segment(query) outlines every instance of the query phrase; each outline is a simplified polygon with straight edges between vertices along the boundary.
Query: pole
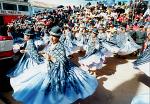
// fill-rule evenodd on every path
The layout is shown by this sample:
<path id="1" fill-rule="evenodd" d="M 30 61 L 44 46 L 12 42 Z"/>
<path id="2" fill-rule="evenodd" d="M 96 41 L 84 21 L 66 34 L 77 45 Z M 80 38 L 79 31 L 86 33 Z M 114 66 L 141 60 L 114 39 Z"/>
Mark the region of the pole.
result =
<path id="1" fill-rule="evenodd" d="M 132 25 L 134 21 L 134 17 L 135 13 L 134 15 L 135 9 L 135 0 L 134 0 L 133 4 L 133 8 L 132 19 Z"/>

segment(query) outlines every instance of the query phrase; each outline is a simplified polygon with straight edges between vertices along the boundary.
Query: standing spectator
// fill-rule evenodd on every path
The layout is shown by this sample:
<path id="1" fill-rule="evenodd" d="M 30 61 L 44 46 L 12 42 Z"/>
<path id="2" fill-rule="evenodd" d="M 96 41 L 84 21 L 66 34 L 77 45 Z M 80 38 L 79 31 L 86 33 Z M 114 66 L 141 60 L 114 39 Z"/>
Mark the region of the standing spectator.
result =
<path id="1" fill-rule="evenodd" d="M 132 36 L 135 38 L 133 38 L 137 44 L 142 46 L 144 42 L 144 40 L 145 40 L 147 35 L 145 31 L 144 30 L 144 26 L 140 26 L 138 32 L 137 30 L 135 36 Z"/>

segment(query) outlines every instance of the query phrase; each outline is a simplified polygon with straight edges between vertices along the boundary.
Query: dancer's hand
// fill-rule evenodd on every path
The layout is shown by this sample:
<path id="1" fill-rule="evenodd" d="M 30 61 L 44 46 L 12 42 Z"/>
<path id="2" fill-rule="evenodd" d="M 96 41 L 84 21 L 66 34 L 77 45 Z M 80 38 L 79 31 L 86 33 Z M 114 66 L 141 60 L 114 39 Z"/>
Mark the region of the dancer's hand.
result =
<path id="1" fill-rule="evenodd" d="M 44 51 L 41 51 L 38 53 L 42 55 L 46 53 Z"/>
<path id="2" fill-rule="evenodd" d="M 49 61 L 51 60 L 51 56 L 46 53 L 45 53 L 43 54 L 42 54 L 45 59 Z"/>

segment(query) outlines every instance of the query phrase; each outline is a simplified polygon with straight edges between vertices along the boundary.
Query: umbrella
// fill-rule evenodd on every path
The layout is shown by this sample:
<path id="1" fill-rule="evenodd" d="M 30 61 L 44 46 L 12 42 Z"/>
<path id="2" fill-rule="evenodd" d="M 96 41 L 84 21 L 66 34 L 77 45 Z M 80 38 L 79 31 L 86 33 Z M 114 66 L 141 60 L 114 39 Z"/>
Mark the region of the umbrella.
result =
<path id="1" fill-rule="evenodd" d="M 63 8 L 64 6 L 63 5 L 59 5 L 59 6 L 56 7 L 58 8 Z"/>

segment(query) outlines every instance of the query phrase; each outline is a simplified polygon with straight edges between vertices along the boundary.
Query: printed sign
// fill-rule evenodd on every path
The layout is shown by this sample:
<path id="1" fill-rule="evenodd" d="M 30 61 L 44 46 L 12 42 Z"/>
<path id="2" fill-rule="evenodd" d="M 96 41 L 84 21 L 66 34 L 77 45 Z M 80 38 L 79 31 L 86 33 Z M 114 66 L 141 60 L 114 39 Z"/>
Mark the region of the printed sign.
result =
<path id="1" fill-rule="evenodd" d="M 0 14 L 9 15 L 28 15 L 28 12 L 17 11 L 7 10 L 0 10 Z"/>

